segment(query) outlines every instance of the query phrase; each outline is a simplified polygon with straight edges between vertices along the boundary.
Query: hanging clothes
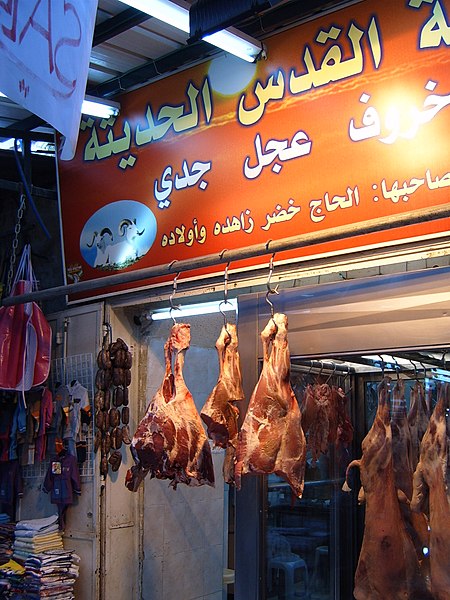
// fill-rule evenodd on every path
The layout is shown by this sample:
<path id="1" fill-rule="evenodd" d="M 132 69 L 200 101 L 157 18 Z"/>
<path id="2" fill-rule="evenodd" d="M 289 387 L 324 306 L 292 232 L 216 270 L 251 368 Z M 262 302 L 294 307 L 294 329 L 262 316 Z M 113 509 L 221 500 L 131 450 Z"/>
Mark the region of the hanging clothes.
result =
<path id="1" fill-rule="evenodd" d="M 51 503 L 57 505 L 59 518 L 60 529 L 65 530 L 65 518 L 68 507 L 74 503 L 75 496 L 81 495 L 81 484 L 77 458 L 65 450 L 62 450 L 50 463 L 43 484 L 43 491 L 50 494 L 50 499 Z"/>
<path id="2" fill-rule="evenodd" d="M 16 393 L 2 392 L 0 399 L 0 461 L 5 461 L 9 460 L 9 455 L 13 430 L 14 415 L 16 410 Z"/>
<path id="3" fill-rule="evenodd" d="M 2 510 L 8 514 L 12 520 L 15 520 L 15 511 L 17 500 L 23 496 L 23 482 L 20 465 L 18 460 L 0 461 L 0 503 L 2 506 Z"/>
<path id="4" fill-rule="evenodd" d="M 69 403 L 68 407 L 64 407 L 64 411 L 66 415 L 66 422 L 63 431 L 63 440 L 67 440 L 69 451 L 72 455 L 77 456 L 76 445 L 81 440 L 82 426 L 82 422 L 85 421 L 85 416 L 90 414 L 90 406 L 88 390 L 76 380 L 73 380 L 67 387 L 69 394 Z"/>

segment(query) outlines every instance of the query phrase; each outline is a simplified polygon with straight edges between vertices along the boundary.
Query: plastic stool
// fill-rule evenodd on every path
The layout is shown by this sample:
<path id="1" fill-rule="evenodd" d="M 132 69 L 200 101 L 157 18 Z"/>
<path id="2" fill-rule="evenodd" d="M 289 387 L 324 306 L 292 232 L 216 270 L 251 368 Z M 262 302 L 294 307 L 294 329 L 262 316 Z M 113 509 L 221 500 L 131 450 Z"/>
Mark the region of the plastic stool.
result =
<path id="1" fill-rule="evenodd" d="M 326 559 L 327 561 L 326 566 L 326 570 L 328 573 L 328 560 L 329 550 L 328 546 L 317 546 L 315 552 L 314 571 L 311 584 L 312 589 L 317 590 L 318 586 L 318 580 L 320 576 L 320 572 L 324 567 L 323 560 Z"/>
<path id="2" fill-rule="evenodd" d="M 272 570 L 284 570 L 285 590 L 285 596 L 287 600 L 292 600 L 295 598 L 308 598 L 308 588 L 309 582 L 307 566 L 305 561 L 300 557 L 293 554 L 291 558 L 281 557 L 273 557 L 268 562 L 268 578 L 269 590 L 272 586 Z M 305 585 L 305 589 L 304 593 L 300 595 L 296 595 L 294 586 L 295 576 L 295 572 L 299 569 L 303 571 L 303 578 Z"/>

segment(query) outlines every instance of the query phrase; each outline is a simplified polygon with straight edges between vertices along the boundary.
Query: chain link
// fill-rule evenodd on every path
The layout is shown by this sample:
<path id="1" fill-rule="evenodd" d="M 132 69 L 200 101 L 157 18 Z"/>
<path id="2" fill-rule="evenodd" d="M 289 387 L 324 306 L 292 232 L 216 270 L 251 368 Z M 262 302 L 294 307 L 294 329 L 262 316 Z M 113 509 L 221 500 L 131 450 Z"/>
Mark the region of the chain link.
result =
<path id="1" fill-rule="evenodd" d="M 24 194 L 21 194 L 19 207 L 17 213 L 17 219 L 14 230 L 14 235 L 12 243 L 12 251 L 11 251 L 9 268 L 7 278 L 7 294 L 10 295 L 14 276 L 14 269 L 16 261 L 17 255 L 17 250 L 19 242 L 19 237 L 21 230 L 21 224 L 26 204 L 25 202 L 26 198 Z"/>

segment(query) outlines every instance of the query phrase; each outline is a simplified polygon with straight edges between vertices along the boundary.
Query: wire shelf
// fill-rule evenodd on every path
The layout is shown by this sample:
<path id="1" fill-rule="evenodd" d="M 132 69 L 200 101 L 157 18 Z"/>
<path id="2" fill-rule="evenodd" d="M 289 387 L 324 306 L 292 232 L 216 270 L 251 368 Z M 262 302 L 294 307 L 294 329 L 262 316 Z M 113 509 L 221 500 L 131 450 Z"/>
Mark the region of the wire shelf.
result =
<path id="1" fill-rule="evenodd" d="M 50 386 L 53 391 L 61 384 L 69 385 L 71 381 L 76 380 L 84 387 L 88 390 L 88 394 L 91 407 L 93 406 L 94 386 L 94 361 L 92 353 L 86 353 L 52 360 L 50 374 Z M 81 481 L 93 478 L 94 474 L 94 466 L 95 460 L 93 448 L 93 427 L 91 422 L 88 428 L 86 437 L 87 445 L 87 452 L 86 459 L 80 466 Z M 27 465 L 22 467 L 22 477 L 25 479 L 44 478 L 47 472 L 50 459 L 38 462 L 33 465 Z"/>

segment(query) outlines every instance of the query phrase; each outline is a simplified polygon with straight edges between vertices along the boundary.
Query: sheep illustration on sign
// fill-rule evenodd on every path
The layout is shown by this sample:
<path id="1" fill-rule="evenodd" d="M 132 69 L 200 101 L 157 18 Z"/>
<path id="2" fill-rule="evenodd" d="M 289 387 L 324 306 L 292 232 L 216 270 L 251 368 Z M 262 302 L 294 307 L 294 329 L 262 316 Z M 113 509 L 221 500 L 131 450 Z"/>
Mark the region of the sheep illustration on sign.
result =
<path id="1" fill-rule="evenodd" d="M 117 270 L 125 268 L 133 264 L 145 255 L 152 245 L 156 237 L 157 225 L 155 216 L 149 208 L 140 202 L 126 200 L 112 203 L 101 208 L 88 219 L 83 228 L 80 238 L 80 251 L 85 261 L 92 267 L 104 270 Z"/>

